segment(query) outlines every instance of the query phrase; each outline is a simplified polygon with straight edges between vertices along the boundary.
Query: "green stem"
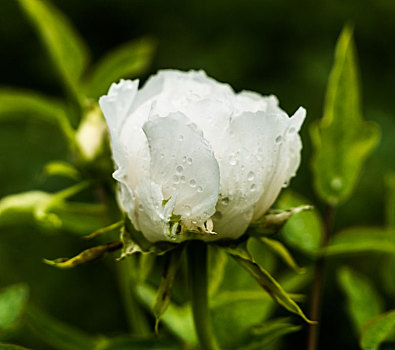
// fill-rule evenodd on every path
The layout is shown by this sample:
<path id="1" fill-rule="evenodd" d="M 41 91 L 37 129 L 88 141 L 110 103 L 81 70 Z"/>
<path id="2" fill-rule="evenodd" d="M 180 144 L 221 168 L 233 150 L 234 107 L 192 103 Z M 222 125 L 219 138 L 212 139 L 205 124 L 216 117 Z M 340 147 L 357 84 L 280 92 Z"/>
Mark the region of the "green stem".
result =
<path id="1" fill-rule="evenodd" d="M 317 321 L 319 321 L 321 316 L 322 296 L 322 291 L 324 282 L 325 272 L 325 257 L 319 257 L 316 263 L 311 296 L 310 319 Z M 328 245 L 330 236 L 333 228 L 334 216 L 334 207 L 328 206 L 326 210 L 326 213 L 323 225 L 323 235 L 321 244 L 321 248 L 324 248 Z M 309 326 L 307 350 L 314 350 L 318 349 L 319 331 L 319 323 Z"/>
<path id="2" fill-rule="evenodd" d="M 137 270 L 135 268 L 135 256 L 130 256 L 122 261 L 118 262 L 118 269 L 120 288 L 126 313 L 127 319 L 131 333 L 141 336 L 152 334 L 150 325 L 149 324 L 147 318 L 137 300 L 135 289 L 137 282 L 137 277 L 132 272 Z"/>
<path id="3" fill-rule="evenodd" d="M 202 350 L 220 350 L 220 349 L 214 336 L 211 321 L 208 304 L 208 289 L 207 266 L 207 244 L 200 241 L 191 241 L 187 247 L 188 271 L 189 283 L 192 308 L 195 326 L 200 345 Z"/>

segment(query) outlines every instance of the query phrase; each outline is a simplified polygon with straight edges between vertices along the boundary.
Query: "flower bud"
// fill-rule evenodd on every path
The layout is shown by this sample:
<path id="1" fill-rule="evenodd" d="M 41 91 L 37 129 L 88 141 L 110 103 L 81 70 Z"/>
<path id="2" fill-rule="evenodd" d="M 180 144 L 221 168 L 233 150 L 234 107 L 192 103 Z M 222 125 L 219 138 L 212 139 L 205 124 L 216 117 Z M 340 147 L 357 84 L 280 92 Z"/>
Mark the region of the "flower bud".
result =
<path id="1" fill-rule="evenodd" d="M 136 229 L 140 230 L 149 241 L 175 240 L 180 241 L 187 238 L 189 232 L 196 232 L 203 239 L 237 238 L 243 234 L 251 222 L 260 218 L 273 203 L 281 190 L 295 174 L 300 162 L 301 141 L 298 133 L 307 112 L 300 107 L 291 118 L 279 107 L 276 96 L 262 96 L 256 93 L 245 91 L 236 94 L 229 85 L 217 82 L 202 71 L 183 72 L 167 69 L 151 77 L 143 87 L 138 91 L 139 81 L 122 81 L 110 87 L 108 95 L 101 97 L 99 101 L 110 131 L 113 156 L 116 167 L 113 177 L 119 182 L 119 201 L 122 208 L 128 215 Z"/>

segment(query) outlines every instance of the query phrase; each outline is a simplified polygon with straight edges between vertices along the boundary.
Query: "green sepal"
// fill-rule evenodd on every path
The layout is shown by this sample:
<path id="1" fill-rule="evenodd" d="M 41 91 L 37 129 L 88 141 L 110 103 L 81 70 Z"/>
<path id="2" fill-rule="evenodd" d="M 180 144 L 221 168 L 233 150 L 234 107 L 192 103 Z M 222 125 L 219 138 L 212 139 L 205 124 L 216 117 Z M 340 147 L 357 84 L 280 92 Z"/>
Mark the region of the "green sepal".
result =
<path id="1" fill-rule="evenodd" d="M 125 222 L 125 226 L 121 230 L 121 241 L 123 245 L 121 255 L 117 260 L 121 260 L 127 257 L 136 253 L 151 254 L 162 255 L 178 247 L 178 245 L 167 241 L 152 243 L 147 241 L 142 234 L 134 229 L 130 221 L 126 218 Z"/>
<path id="2" fill-rule="evenodd" d="M 115 230 L 122 227 L 124 225 L 124 221 L 122 220 L 119 221 L 114 223 L 108 226 L 101 228 L 90 234 L 83 237 L 85 239 L 89 240 L 104 234 Z"/>
<path id="3" fill-rule="evenodd" d="M 223 248 L 245 269 L 246 269 L 265 291 L 278 303 L 289 311 L 302 317 L 307 322 L 311 325 L 317 323 L 308 319 L 298 305 L 290 297 L 276 280 L 272 277 L 270 273 L 257 264 L 248 251 L 246 245 L 246 240 L 238 245 L 233 247 L 229 246 Z"/>
<path id="4" fill-rule="evenodd" d="M 105 255 L 106 253 L 115 251 L 122 248 L 122 241 L 115 241 L 102 245 L 87 249 L 82 252 L 76 256 L 71 258 L 59 258 L 54 260 L 42 259 L 46 264 L 62 269 L 69 269 L 98 259 Z"/>
<path id="5" fill-rule="evenodd" d="M 155 332 L 158 333 L 158 330 L 160 319 L 167 309 L 170 303 L 171 297 L 171 291 L 172 287 L 176 274 L 181 262 L 181 256 L 183 250 L 181 246 L 167 254 L 163 269 L 161 280 L 159 286 L 155 300 L 153 308 L 153 312 L 156 319 L 155 326 Z"/>
<path id="6" fill-rule="evenodd" d="M 253 236 L 258 234 L 258 236 L 263 235 L 273 234 L 279 232 L 288 220 L 293 216 L 304 211 L 309 211 L 314 208 L 310 205 L 303 205 L 285 210 L 279 209 L 274 209 L 269 211 L 261 218 L 258 221 L 254 222 L 250 225 L 249 234 Z"/>
<path id="7" fill-rule="evenodd" d="M 280 239 L 288 245 L 293 247 L 312 257 L 313 257 L 317 254 L 322 242 L 323 230 L 323 225 L 322 220 L 317 210 L 308 210 L 293 216 L 286 222 L 280 234 Z M 285 209 L 293 207 L 297 207 L 303 204 L 308 204 L 308 200 L 301 195 L 292 191 L 288 190 L 283 192 L 277 202 L 278 209 Z"/>

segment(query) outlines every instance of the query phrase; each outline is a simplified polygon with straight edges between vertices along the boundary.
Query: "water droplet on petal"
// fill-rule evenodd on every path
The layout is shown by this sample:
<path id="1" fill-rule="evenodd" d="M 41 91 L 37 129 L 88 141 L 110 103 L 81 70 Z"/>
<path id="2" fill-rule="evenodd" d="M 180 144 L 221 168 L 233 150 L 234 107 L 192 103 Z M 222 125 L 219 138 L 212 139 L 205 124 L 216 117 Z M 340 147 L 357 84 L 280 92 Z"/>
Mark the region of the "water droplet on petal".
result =
<path id="1" fill-rule="evenodd" d="M 180 174 L 183 172 L 183 167 L 180 165 L 176 167 L 176 171 L 179 175 Z"/>
<path id="2" fill-rule="evenodd" d="M 164 159 L 165 157 L 164 153 L 161 153 L 160 156 L 161 159 Z"/>
<path id="3" fill-rule="evenodd" d="M 291 127 L 288 132 L 291 134 L 295 132 L 297 130 L 293 127 Z"/>
<path id="4" fill-rule="evenodd" d="M 190 166 L 192 163 L 192 158 L 188 158 L 187 161 L 187 162 Z"/>
<path id="5" fill-rule="evenodd" d="M 256 185 L 254 184 L 253 183 L 250 187 L 250 191 L 253 192 L 256 190 Z"/>
<path id="6" fill-rule="evenodd" d="M 234 154 L 232 153 L 229 157 L 229 161 L 230 165 L 236 165 L 236 158 Z"/>
<path id="7" fill-rule="evenodd" d="M 191 207 L 187 205 L 185 205 L 184 208 L 185 214 L 187 217 L 191 215 Z"/>
<path id="8" fill-rule="evenodd" d="M 247 176 L 248 181 L 252 181 L 253 180 L 255 175 L 254 174 L 252 171 L 250 171 Z"/>
<path id="9" fill-rule="evenodd" d="M 180 182 L 183 183 L 187 182 L 186 181 L 186 180 L 185 176 L 181 176 L 180 178 Z"/>
<path id="10" fill-rule="evenodd" d="M 195 179 L 191 179 L 189 183 L 191 187 L 195 187 L 196 185 L 196 180 Z"/>
<path id="11" fill-rule="evenodd" d="M 276 143 L 280 143 L 282 140 L 282 136 L 280 135 L 278 135 L 275 140 Z"/>
<path id="12" fill-rule="evenodd" d="M 187 161 L 187 157 L 185 155 L 182 160 L 184 163 Z"/>
<path id="13" fill-rule="evenodd" d="M 229 203 L 229 198 L 228 197 L 224 197 L 223 199 L 222 197 L 221 203 L 224 205 L 228 205 Z"/>
<path id="14" fill-rule="evenodd" d="M 144 211 L 144 208 L 142 204 L 139 204 L 138 207 L 140 211 Z"/>
<path id="15" fill-rule="evenodd" d="M 197 189 L 198 192 L 203 192 L 203 187 L 202 186 L 198 186 Z"/>
<path id="16" fill-rule="evenodd" d="M 181 143 L 184 139 L 184 136 L 182 135 L 179 136 L 179 140 Z"/>
<path id="17" fill-rule="evenodd" d="M 179 183 L 180 179 L 178 175 L 174 175 L 173 178 L 174 183 L 177 183 L 175 184 Z"/>

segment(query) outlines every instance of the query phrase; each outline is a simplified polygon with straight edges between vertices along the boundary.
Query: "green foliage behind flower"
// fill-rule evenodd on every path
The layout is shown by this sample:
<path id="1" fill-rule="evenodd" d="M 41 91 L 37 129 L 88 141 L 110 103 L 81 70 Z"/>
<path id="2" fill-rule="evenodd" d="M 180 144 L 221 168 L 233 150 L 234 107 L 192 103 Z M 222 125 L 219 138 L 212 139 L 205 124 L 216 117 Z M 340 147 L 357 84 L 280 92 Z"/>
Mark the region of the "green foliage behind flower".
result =
<path id="1" fill-rule="evenodd" d="M 4 5 L 21 26 L 23 45 L 15 50 L 22 62 L 21 75 L 11 68 L 3 76 L 8 86 L 15 81 L 24 88 L 1 87 L 0 92 L 0 190 L 0 309 L 0 349 L 22 349 L 11 342 L 32 349 L 174 349 L 196 345 L 197 340 L 186 295 L 186 273 L 180 262 L 169 305 L 158 304 L 155 298 L 160 281 L 162 257 L 156 258 L 149 254 L 127 257 L 123 262 L 114 262 L 117 252 L 98 262 L 69 271 L 59 271 L 43 264 L 41 259 L 68 256 L 119 239 L 118 226 L 109 225 L 122 219 L 113 198 L 112 165 L 103 120 L 95 100 L 117 79 L 143 77 L 158 67 L 203 68 L 211 74 L 236 86 L 265 92 L 274 90 L 289 109 L 304 101 L 310 120 L 319 118 L 335 38 L 343 23 L 354 15 L 356 42 L 359 48 L 362 77 L 360 84 L 352 31 L 346 26 L 339 39 L 328 85 L 323 118 L 312 123 L 312 147 L 305 147 L 301 172 L 294 186 L 279 199 L 277 207 L 282 210 L 313 203 L 317 210 L 297 214 L 290 218 L 280 233 L 265 226 L 251 228 L 246 246 L 252 255 L 229 250 L 261 283 L 269 283 L 269 291 L 299 313 L 294 300 L 307 312 L 314 261 L 321 256 L 327 258 L 328 272 L 323 316 L 325 320 L 320 349 L 347 348 L 378 349 L 393 346 L 395 275 L 393 149 L 395 104 L 390 91 L 394 81 L 391 42 L 394 32 L 388 24 L 395 14 L 395 5 L 378 2 L 369 7 L 365 3 L 327 4 L 325 11 L 306 3 L 296 5 L 286 1 L 253 2 L 246 5 L 216 0 L 208 11 L 193 1 L 186 4 L 155 1 L 139 2 L 117 1 L 105 8 L 99 2 L 53 1 L 64 13 L 47 0 L 20 0 Z M 211 247 L 210 294 L 214 325 L 222 347 L 232 349 L 304 349 L 306 325 L 297 318 L 283 318 L 283 313 L 260 287 L 233 259 Z M 327 247 L 322 247 L 324 203 L 338 207 L 332 238 Z M 92 54 L 68 17 L 94 42 Z M 153 308 L 160 316 L 159 339 L 154 336 Z M 120 45 L 109 53 L 97 55 L 115 43 Z M 309 173 L 310 153 L 314 153 L 313 172 Z M 88 242 L 79 238 L 93 232 L 95 237 Z M 45 92 L 27 90 L 25 86 L 41 87 Z M 6 34 L 11 38 L 18 38 L 18 30 Z M 4 23 L 12 28 L 11 20 L 5 14 Z M 380 145 L 378 127 L 372 120 L 381 125 L 382 133 Z M 371 55 L 374 44 L 381 54 Z M 136 38 L 122 45 L 122 39 Z M 309 143 L 305 132 L 304 145 Z"/>

